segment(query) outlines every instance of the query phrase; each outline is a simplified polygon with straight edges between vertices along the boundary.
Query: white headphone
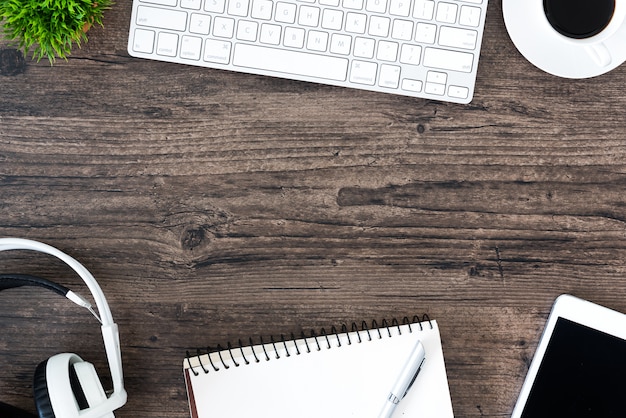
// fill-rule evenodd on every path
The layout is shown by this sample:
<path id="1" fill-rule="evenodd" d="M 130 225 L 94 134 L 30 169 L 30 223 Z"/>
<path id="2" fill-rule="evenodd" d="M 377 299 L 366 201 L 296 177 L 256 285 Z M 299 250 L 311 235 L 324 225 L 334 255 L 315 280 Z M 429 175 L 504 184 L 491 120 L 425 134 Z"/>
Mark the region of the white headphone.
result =
<path id="1" fill-rule="evenodd" d="M 88 309 L 100 322 L 109 367 L 113 384 L 113 392 L 107 396 L 92 364 L 81 359 L 78 355 L 70 353 L 58 354 L 41 363 L 36 369 L 33 387 L 37 410 L 40 418 L 114 418 L 113 412 L 126 403 L 127 395 L 124 388 L 118 327 L 114 322 L 104 294 L 95 279 L 87 269 L 73 258 L 53 247 L 36 241 L 16 238 L 0 238 L 0 251 L 15 250 L 30 250 L 44 253 L 59 258 L 74 270 L 83 280 L 89 289 L 96 303 L 98 314 L 92 309 L 91 305 L 85 298 L 58 284 L 32 276 L 14 275 L 3 275 L 0 279 L 0 290 L 26 285 L 42 286 L 58 292 L 80 306 Z M 0 409 L 12 413 L 9 417 L 27 416 L 24 412 L 3 403 Z M 2 413 L 2 417 L 8 416 Z"/>

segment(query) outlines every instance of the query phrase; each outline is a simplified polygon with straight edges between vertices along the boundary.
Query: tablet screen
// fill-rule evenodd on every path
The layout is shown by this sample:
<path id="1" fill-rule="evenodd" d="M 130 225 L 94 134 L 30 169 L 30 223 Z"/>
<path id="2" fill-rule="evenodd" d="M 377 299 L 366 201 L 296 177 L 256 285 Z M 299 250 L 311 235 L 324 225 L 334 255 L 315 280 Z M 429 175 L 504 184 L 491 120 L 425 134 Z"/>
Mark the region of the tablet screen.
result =
<path id="1" fill-rule="evenodd" d="M 553 417 L 600 417 L 605 418 L 616 417 L 626 417 L 626 340 L 602 332 L 563 318 L 559 316 L 522 414 L 522 418 Z"/>

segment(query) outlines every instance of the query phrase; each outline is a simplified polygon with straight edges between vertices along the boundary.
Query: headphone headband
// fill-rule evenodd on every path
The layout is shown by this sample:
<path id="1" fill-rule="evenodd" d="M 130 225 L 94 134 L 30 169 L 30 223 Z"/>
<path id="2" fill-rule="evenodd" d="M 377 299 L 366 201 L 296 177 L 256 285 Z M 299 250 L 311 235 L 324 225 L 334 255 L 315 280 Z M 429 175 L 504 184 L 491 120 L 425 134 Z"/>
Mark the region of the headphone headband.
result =
<path id="1" fill-rule="evenodd" d="M 96 280 L 85 267 L 72 257 L 49 245 L 36 241 L 18 238 L 0 238 L 0 251 L 17 250 L 29 250 L 44 253 L 56 257 L 65 263 L 75 271 L 85 283 L 89 289 L 97 306 L 101 328 L 105 349 L 113 383 L 113 392 L 106 401 L 83 412 L 79 412 L 76 416 L 82 418 L 101 417 L 108 411 L 114 410 L 125 404 L 127 396 L 123 383 L 122 364 L 118 328 L 114 322 L 105 296 Z"/>

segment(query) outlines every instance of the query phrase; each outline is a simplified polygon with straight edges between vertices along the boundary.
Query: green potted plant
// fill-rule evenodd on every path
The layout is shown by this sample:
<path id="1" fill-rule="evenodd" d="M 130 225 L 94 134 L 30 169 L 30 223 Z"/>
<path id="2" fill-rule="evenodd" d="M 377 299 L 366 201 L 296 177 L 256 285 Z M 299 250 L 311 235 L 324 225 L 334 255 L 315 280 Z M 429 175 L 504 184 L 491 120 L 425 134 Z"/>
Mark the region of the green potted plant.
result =
<path id="1" fill-rule="evenodd" d="M 86 31 L 94 24 L 102 25 L 103 12 L 111 6 L 111 0 L 50 0 L 0 0 L 0 23 L 3 27 L 3 35 L 7 40 L 17 42 L 20 48 L 27 54 L 32 50 L 32 57 L 38 61 L 45 57 L 53 64 L 56 57 L 64 59 L 71 53 L 71 48 L 75 43 L 79 48 L 81 43 L 87 41 Z"/>

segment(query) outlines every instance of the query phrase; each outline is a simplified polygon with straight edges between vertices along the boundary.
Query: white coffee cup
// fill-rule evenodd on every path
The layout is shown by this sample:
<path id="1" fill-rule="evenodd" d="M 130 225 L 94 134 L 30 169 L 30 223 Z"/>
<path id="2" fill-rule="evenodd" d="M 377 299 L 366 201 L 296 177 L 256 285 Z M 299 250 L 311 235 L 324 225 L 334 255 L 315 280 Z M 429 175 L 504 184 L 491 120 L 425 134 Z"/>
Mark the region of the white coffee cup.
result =
<path id="1" fill-rule="evenodd" d="M 575 79 L 595 77 L 610 71 L 626 62 L 626 0 L 502 0 L 502 8 L 505 25 L 512 41 L 523 56 L 535 66 L 555 76 Z M 571 18 L 570 13 L 576 18 L 572 21 L 567 21 Z"/>
<path id="2" fill-rule="evenodd" d="M 538 16 L 536 21 L 543 25 L 548 25 L 554 32 L 555 36 L 560 37 L 563 41 L 573 45 L 583 47 L 586 52 L 600 68 L 608 66 L 613 62 L 612 51 L 606 46 L 606 41 L 612 38 L 626 22 L 626 0 L 528 0 L 537 3 L 543 3 L 543 7 L 537 7 L 542 16 Z M 626 48 L 626 38 L 621 41 L 622 48 Z"/>

